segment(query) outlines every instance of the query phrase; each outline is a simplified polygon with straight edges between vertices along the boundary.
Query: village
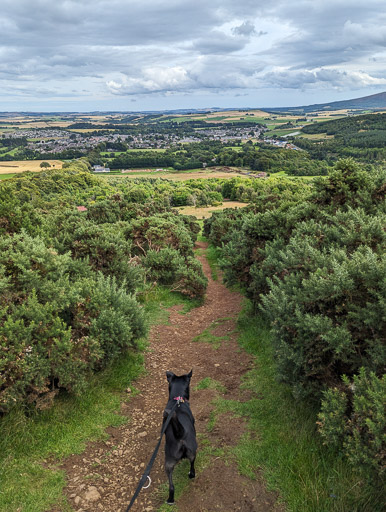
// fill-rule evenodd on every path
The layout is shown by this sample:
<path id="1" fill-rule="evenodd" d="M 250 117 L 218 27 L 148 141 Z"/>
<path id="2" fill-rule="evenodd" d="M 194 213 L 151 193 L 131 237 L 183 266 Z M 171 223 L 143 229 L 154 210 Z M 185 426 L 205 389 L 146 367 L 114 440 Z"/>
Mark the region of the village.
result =
<path id="1" fill-rule="evenodd" d="M 118 143 L 123 143 L 126 149 L 146 150 L 165 149 L 178 145 L 183 145 L 200 142 L 204 140 L 212 140 L 227 143 L 244 142 L 250 140 L 262 140 L 266 143 L 286 148 L 297 149 L 293 144 L 289 144 L 284 140 L 267 138 L 262 139 L 266 128 L 259 125 L 255 127 L 237 127 L 223 124 L 217 127 L 203 128 L 195 128 L 191 134 L 167 133 L 162 129 L 158 130 L 156 125 L 153 130 L 144 130 L 144 133 L 128 134 L 121 131 L 112 131 L 102 130 L 100 134 L 96 131 L 79 131 L 54 128 L 18 130 L 2 135 L 3 138 L 12 139 L 26 139 L 27 143 L 25 147 L 30 150 L 36 152 L 40 155 L 50 155 L 59 154 L 69 150 L 77 151 L 86 154 L 96 147 L 106 145 L 106 151 L 114 153 Z"/>

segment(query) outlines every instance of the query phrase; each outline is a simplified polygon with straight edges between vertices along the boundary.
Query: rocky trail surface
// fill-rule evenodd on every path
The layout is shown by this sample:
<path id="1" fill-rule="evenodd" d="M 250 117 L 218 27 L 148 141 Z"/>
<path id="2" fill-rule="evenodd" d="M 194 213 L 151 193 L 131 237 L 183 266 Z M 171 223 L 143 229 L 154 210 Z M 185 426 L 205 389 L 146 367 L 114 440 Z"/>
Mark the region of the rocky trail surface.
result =
<path id="1" fill-rule="evenodd" d="M 216 408 L 213 400 L 219 398 L 246 401 L 251 393 L 240 388 L 241 378 L 253 365 L 252 358 L 237 345 L 236 320 L 241 308 L 242 297 L 211 278 L 211 271 L 205 256 L 199 256 L 209 281 L 205 303 L 183 315 L 180 307 L 171 307 L 168 325 L 156 325 L 151 330 L 149 351 L 146 356 L 146 372 L 135 384 L 138 393 L 122 404 L 120 413 L 129 417 L 128 423 L 116 428 L 108 428 L 108 440 L 90 443 L 82 454 L 69 456 L 60 467 L 66 472 L 67 486 L 64 491 L 75 512 L 124 512 L 158 440 L 168 392 L 165 370 L 181 375 L 193 369 L 190 404 L 196 420 L 199 447 L 196 466 L 197 476 L 192 482 L 187 477 L 188 465 L 183 479 L 176 477 L 176 505 L 167 507 L 171 512 L 227 512 L 238 511 L 249 512 L 284 511 L 277 501 L 277 494 L 267 491 L 263 478 L 259 474 L 252 480 L 240 475 L 232 450 L 246 430 L 245 420 L 227 413 L 213 415 Z M 151 472 L 152 484 L 150 488 L 141 492 L 131 511 L 136 512 L 158 511 L 167 498 L 166 476 L 163 467 L 163 444 Z M 192 340 L 207 328 L 219 343 L 215 344 Z M 196 389 L 197 384 L 209 377 L 211 383 L 216 382 L 216 388 Z M 199 242 L 196 247 L 205 250 L 206 244 Z M 183 485 L 183 490 L 179 497 L 179 488 Z M 54 508 L 50 512 L 60 512 Z"/>

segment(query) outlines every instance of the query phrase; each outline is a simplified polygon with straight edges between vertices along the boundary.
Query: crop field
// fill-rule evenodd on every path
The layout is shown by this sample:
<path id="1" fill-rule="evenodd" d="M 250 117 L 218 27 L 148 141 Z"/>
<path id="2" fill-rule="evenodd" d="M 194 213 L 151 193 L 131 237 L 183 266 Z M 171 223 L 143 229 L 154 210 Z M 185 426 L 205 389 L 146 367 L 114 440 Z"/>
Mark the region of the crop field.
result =
<path id="1" fill-rule="evenodd" d="M 101 128 L 94 128 L 74 129 L 72 128 L 67 131 L 78 133 L 85 133 L 103 131 L 114 131 L 113 129 Z"/>
<path id="2" fill-rule="evenodd" d="M 119 176 L 132 178 L 155 177 L 168 179 L 174 181 L 184 181 L 192 179 L 227 178 L 231 178 L 244 175 L 238 168 L 229 168 L 229 171 L 225 171 L 220 169 L 215 168 L 213 169 L 194 169 L 187 171 L 165 171 L 161 172 L 154 170 L 139 170 L 132 171 L 118 175 L 114 173 L 113 177 L 119 177 Z M 104 177 L 108 177 L 108 175 L 104 175 Z"/>
<path id="3" fill-rule="evenodd" d="M 216 206 L 200 207 L 189 206 L 181 207 L 175 207 L 180 213 L 188 215 L 192 215 L 199 219 L 204 219 L 210 217 L 214 211 L 222 210 L 228 208 L 242 208 L 249 205 L 246 203 L 235 201 L 225 201 L 220 205 Z"/>
<path id="4" fill-rule="evenodd" d="M 26 160 L 24 161 L 8 161 L 0 162 L 0 174 L 11 174 L 20 173 L 26 171 L 38 172 L 43 169 L 39 166 L 43 161 L 48 163 L 53 167 L 58 168 L 62 168 L 63 162 L 58 160 Z"/>
<path id="5" fill-rule="evenodd" d="M 302 132 L 301 135 L 301 137 L 308 139 L 314 140 L 327 139 L 332 139 L 335 137 L 332 135 L 328 135 L 324 133 L 320 134 L 307 134 Z"/>

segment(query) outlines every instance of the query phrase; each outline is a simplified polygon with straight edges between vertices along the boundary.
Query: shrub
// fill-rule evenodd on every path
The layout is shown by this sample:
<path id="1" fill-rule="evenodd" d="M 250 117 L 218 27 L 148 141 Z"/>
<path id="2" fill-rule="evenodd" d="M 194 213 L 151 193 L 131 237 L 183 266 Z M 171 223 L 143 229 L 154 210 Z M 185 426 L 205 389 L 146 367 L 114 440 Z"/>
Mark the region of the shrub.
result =
<path id="1" fill-rule="evenodd" d="M 207 278 L 204 276 L 201 264 L 191 256 L 184 258 L 176 249 L 166 248 L 158 251 L 150 250 L 142 260 L 142 263 L 147 270 L 147 274 L 150 279 L 165 285 L 171 285 L 173 290 L 178 291 L 191 297 L 203 297 L 207 284 Z"/>
<path id="2" fill-rule="evenodd" d="M 369 247 L 360 247 L 349 257 L 343 249 L 317 250 L 305 239 L 302 244 L 294 237 L 284 252 L 277 257 L 287 272 L 283 278 L 276 277 L 270 281 L 270 292 L 262 298 L 262 308 L 272 323 L 276 346 L 276 353 L 281 377 L 292 385 L 295 394 L 317 396 L 325 386 L 337 384 L 342 374 L 355 375 L 363 365 L 380 373 L 385 360 L 385 349 L 383 341 L 384 325 L 381 318 L 384 307 L 384 284 L 378 277 L 386 274 L 386 256 L 374 253 Z"/>
<path id="3" fill-rule="evenodd" d="M 173 290 L 178 291 L 193 298 L 200 298 L 204 296 L 208 281 L 203 272 L 201 263 L 194 258 L 195 257 L 187 256 L 186 265 L 179 267 L 176 277 L 176 281 L 173 287 Z"/>
<path id="4" fill-rule="evenodd" d="M 1 289 L 0 314 L 0 411 L 5 411 L 16 402 L 34 400 L 41 394 L 60 387 L 77 392 L 83 388 L 90 371 L 99 369 L 115 358 L 120 351 L 135 346 L 137 341 L 145 332 L 144 316 L 141 308 L 133 297 L 116 284 L 115 280 L 94 272 L 85 264 L 73 261 L 69 254 L 60 255 L 54 250 L 45 246 L 42 240 L 23 234 L 0 238 L 0 285 Z"/>
<path id="5" fill-rule="evenodd" d="M 227 283 L 241 282 L 248 296 L 252 298 L 255 308 L 261 308 L 271 322 L 273 332 L 279 377 L 290 384 L 295 397 L 307 397 L 318 403 L 326 390 L 323 433 L 330 439 L 343 447 L 352 463 L 378 467 L 380 454 L 379 433 L 384 424 L 379 413 L 380 407 L 379 392 L 376 399 L 374 393 L 384 371 L 386 348 L 384 343 L 385 321 L 386 272 L 385 195 L 385 170 L 367 171 L 348 159 L 339 161 L 327 178 L 316 179 L 312 194 L 303 197 L 297 193 L 285 196 L 271 187 L 270 194 L 273 199 L 270 204 L 268 190 L 256 195 L 256 204 L 236 218 L 226 214 L 217 215 L 205 223 L 205 233 L 214 244 L 222 246 L 221 263 Z M 346 375 L 359 391 L 351 398 L 347 390 L 342 388 L 342 375 Z M 370 377 L 363 378 L 361 371 L 362 366 Z M 362 379 L 362 388 L 358 379 Z"/>
<path id="6" fill-rule="evenodd" d="M 133 249 L 133 254 L 141 256 L 146 255 L 149 250 L 153 250 L 158 251 L 167 247 L 177 249 L 183 256 L 192 255 L 193 243 L 192 237 L 183 220 L 181 220 L 176 214 L 167 213 L 144 218 L 140 218 L 132 221 L 125 231 L 126 238 L 132 241 Z"/>
<path id="7" fill-rule="evenodd" d="M 385 413 L 386 377 L 378 378 L 374 372 L 368 372 L 362 367 L 358 375 L 354 375 L 352 381 L 344 375 L 341 389 L 335 388 L 327 390 L 324 394 L 318 424 L 320 432 L 326 443 L 333 445 L 345 454 L 351 464 L 369 476 L 376 474 L 380 477 L 384 475 L 386 468 L 386 417 Z"/>
<path id="8" fill-rule="evenodd" d="M 147 269 L 147 273 L 148 279 L 152 280 L 164 285 L 171 285 L 176 279 L 179 268 L 185 266 L 185 259 L 177 250 L 170 248 L 165 248 L 158 251 L 153 250 L 149 250 L 141 262 L 143 266 Z"/>

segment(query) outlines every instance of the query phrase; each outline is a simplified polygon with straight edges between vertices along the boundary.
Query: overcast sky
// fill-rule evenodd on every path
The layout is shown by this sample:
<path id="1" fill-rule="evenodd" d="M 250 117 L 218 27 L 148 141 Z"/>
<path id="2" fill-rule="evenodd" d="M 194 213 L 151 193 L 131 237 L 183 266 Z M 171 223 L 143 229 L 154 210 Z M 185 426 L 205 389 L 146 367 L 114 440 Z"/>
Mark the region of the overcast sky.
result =
<path id="1" fill-rule="evenodd" d="M 158 110 L 176 108 L 293 106 L 358 97 L 386 91 L 386 0 L 377 0 L 213 0 L 0 0 L 0 111 L 20 111 Z"/>

